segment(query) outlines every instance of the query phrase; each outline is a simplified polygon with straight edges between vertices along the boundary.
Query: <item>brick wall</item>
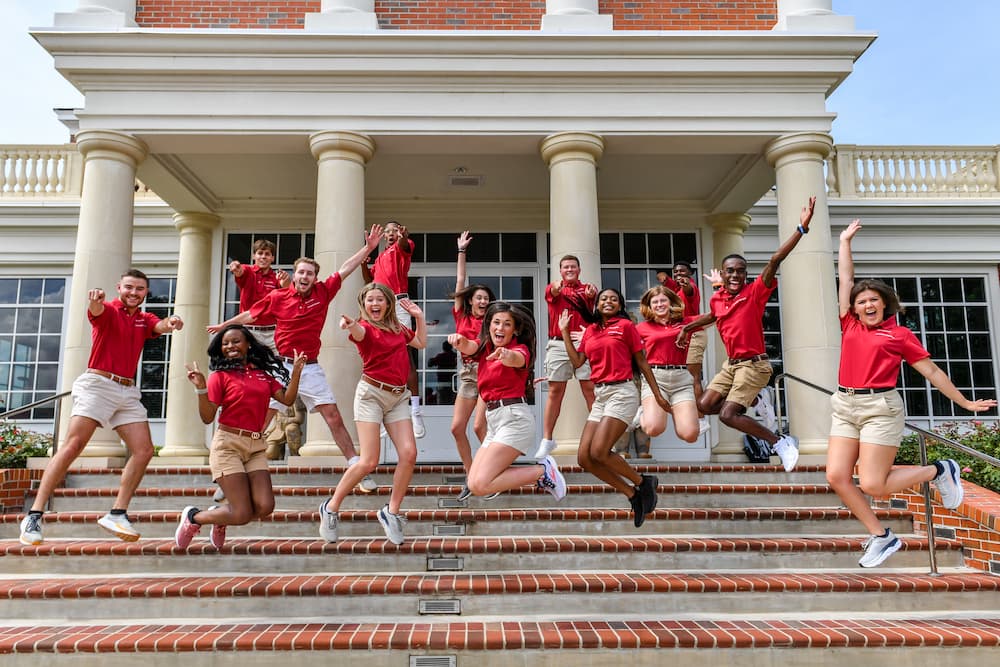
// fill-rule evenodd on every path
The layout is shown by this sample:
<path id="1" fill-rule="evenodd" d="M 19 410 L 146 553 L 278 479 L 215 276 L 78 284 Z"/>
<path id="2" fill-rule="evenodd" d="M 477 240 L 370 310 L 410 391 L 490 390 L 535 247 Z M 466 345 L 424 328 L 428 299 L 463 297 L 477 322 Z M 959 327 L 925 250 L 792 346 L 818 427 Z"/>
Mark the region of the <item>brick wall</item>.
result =
<path id="1" fill-rule="evenodd" d="M 769 30 L 776 21 L 776 0 L 601 0 L 599 6 L 601 14 L 613 14 L 615 30 Z M 136 21 L 142 27 L 155 28 L 246 29 L 294 29 L 303 27 L 305 14 L 320 11 L 320 0 L 137 0 Z M 545 0 L 376 0 L 375 6 L 381 27 L 387 29 L 483 30 L 538 30 L 545 7 Z"/>
<path id="2" fill-rule="evenodd" d="M 0 469 L 0 513 L 21 513 L 24 509 L 25 495 L 31 487 L 32 481 L 41 480 L 43 470 L 14 469 Z"/>

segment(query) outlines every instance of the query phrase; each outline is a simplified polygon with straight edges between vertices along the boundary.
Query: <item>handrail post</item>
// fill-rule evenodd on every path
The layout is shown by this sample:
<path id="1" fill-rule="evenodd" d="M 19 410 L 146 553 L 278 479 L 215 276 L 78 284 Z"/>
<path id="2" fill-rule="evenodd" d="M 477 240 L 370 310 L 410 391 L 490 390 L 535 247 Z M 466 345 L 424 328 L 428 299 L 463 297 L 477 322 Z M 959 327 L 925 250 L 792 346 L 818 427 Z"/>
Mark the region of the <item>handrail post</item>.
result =
<path id="1" fill-rule="evenodd" d="M 60 427 L 61 413 L 62 399 L 56 399 L 54 402 L 54 415 L 52 441 L 51 450 L 51 454 L 54 458 L 58 451 L 59 425 Z"/>
<path id="2" fill-rule="evenodd" d="M 933 520 L 933 511 L 931 503 L 930 483 L 926 481 L 921 484 L 925 505 L 925 517 L 929 556 L 930 576 L 940 576 L 937 568 L 935 546 L 935 540 Z M 926 441 L 924 434 L 918 433 L 918 440 L 921 465 L 926 467 L 928 463 Z"/>

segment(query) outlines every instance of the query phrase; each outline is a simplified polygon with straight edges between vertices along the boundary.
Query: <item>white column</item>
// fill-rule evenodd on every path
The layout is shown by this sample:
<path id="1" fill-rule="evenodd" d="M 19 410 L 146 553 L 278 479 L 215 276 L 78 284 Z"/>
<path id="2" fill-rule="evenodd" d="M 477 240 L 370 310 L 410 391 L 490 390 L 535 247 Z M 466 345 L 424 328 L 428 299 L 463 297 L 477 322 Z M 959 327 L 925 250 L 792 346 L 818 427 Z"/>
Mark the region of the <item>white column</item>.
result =
<path id="1" fill-rule="evenodd" d="M 611 32 L 613 28 L 613 14 L 599 14 L 598 0 L 546 0 L 546 13 L 542 16 L 541 29 L 546 32 L 571 33 L 596 33 Z"/>
<path id="2" fill-rule="evenodd" d="M 743 212 L 725 212 L 710 216 L 707 221 L 713 232 L 713 254 L 715 267 L 720 268 L 723 258 L 731 254 L 744 254 L 744 235 L 750 225 L 751 217 Z M 718 422 L 718 441 L 713 445 L 711 459 L 715 462 L 745 462 L 746 458 L 743 449 L 743 433 Z M 725 348 L 714 327 L 708 330 L 709 339 L 714 345 L 715 365 L 703 364 L 706 371 L 705 388 L 727 357 Z"/>
<path id="3" fill-rule="evenodd" d="M 773 29 L 803 32 L 854 32 L 855 28 L 854 17 L 838 15 L 832 10 L 832 0 L 777 0 L 778 20 Z"/>
<path id="4" fill-rule="evenodd" d="M 542 142 L 540 151 L 550 170 L 550 281 L 559 280 L 559 259 L 566 254 L 576 255 L 580 259 L 581 269 L 580 280 L 600 286 L 600 248 L 596 165 L 604 150 L 604 143 L 599 135 L 582 132 L 566 132 L 551 135 Z M 575 454 L 588 410 L 581 392 L 570 388 L 565 395 L 560 415 L 553 436 L 558 444 L 557 454 Z M 547 314 L 539 313 L 537 317 L 539 340 L 539 353 L 543 353 L 547 330 Z"/>
<path id="5" fill-rule="evenodd" d="M 306 31 L 319 32 L 373 32 L 379 30 L 374 0 L 321 0 L 320 13 L 306 13 L 304 26 Z"/>
<path id="6" fill-rule="evenodd" d="M 836 386 L 840 344 L 833 248 L 825 187 L 824 160 L 833 147 L 831 136 L 819 133 L 797 133 L 778 138 L 765 147 L 766 157 L 776 170 L 779 231 L 778 243 L 792 234 L 799 223 L 800 210 L 811 195 L 817 198 L 809 233 L 783 262 L 779 274 L 782 319 L 783 363 L 785 372 L 831 389 Z M 799 384 L 788 381 L 788 409 L 791 433 L 800 439 L 801 455 L 814 455 L 813 462 L 820 462 L 825 455 L 830 425 L 829 396 Z"/>
<path id="7" fill-rule="evenodd" d="M 362 246 L 364 237 L 365 166 L 374 154 L 375 142 L 366 135 L 342 131 L 325 131 L 310 136 L 311 151 L 318 162 L 315 241 L 315 258 L 321 266 L 320 278 L 325 279 Z M 331 307 L 321 336 L 322 344 L 319 360 L 337 400 L 337 404 L 346 426 L 357 444 L 353 415 L 353 398 L 361 370 L 361 362 L 355 346 L 348 341 L 346 333 L 338 327 L 340 313 L 358 314 L 356 298 L 363 282 L 359 269 L 347 279 Z M 300 456 L 339 456 L 340 453 L 324 420 L 316 413 L 307 416 L 307 440 L 298 452 Z"/>
<path id="8" fill-rule="evenodd" d="M 212 259 L 211 255 L 212 235 L 219 222 L 219 216 L 197 212 L 179 212 L 174 215 L 174 223 L 180 235 L 175 302 L 175 311 L 184 321 L 184 329 L 171 334 L 168 378 L 165 443 L 154 463 L 194 465 L 207 463 L 206 428 L 199 417 L 197 398 L 186 376 L 185 363 L 194 361 L 208 375 L 208 362 L 207 347 L 210 337 L 205 330 L 209 323 L 209 301 L 206 289 L 211 282 Z M 183 462 L 177 457 L 186 457 Z"/>
<path id="9" fill-rule="evenodd" d="M 86 369 L 92 345 L 91 328 L 87 317 L 88 289 L 103 288 L 110 299 L 117 298 L 116 287 L 122 273 L 131 268 L 132 256 L 134 189 L 136 169 L 148 153 L 145 144 L 132 136 L 108 130 L 84 130 L 77 135 L 77 148 L 83 156 L 84 168 L 79 219 L 63 355 L 62 390 L 69 391 L 76 377 Z M 124 457 L 125 449 L 114 432 L 99 428 L 83 452 L 83 456 L 104 457 Z M 64 438 L 70 415 L 69 402 L 65 402 L 60 427 Z"/>
<path id="10" fill-rule="evenodd" d="M 136 13 L 136 0 L 78 0 L 78 8 L 72 12 L 58 12 L 54 14 L 54 27 L 60 27 L 115 28 L 136 27 L 135 17 Z"/>

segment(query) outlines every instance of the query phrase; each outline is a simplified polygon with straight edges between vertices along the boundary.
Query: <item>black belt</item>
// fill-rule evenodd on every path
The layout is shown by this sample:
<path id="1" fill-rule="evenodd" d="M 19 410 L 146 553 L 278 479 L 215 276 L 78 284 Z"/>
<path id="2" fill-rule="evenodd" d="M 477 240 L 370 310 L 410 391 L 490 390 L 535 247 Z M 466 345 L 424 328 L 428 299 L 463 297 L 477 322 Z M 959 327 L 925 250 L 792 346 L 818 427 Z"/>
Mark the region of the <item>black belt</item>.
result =
<path id="1" fill-rule="evenodd" d="M 291 365 L 294 365 L 294 360 L 295 359 L 283 356 L 279 356 L 282 361 Z M 308 365 L 313 364 L 317 364 L 319 359 L 307 359 L 305 363 Z"/>
<path id="2" fill-rule="evenodd" d="M 595 383 L 595 386 L 600 387 L 616 385 L 623 384 L 632 381 L 630 377 L 629 379 L 625 379 L 614 381 L 605 382 L 601 382 Z"/>
<path id="3" fill-rule="evenodd" d="M 853 388 L 841 386 L 838 385 L 838 391 L 847 395 L 866 394 L 877 394 L 889 392 L 895 390 L 897 387 L 869 388 Z"/>
<path id="4" fill-rule="evenodd" d="M 743 358 L 729 358 L 727 362 L 731 365 L 734 365 L 745 362 L 767 361 L 769 358 L 767 354 L 763 353 L 751 357 Z"/>
<path id="5" fill-rule="evenodd" d="M 407 298 L 408 300 L 409 296 L 408 293 L 404 292 L 395 295 L 396 299 Z"/>
<path id="6" fill-rule="evenodd" d="M 528 403 L 524 397 L 520 397 L 518 398 L 510 398 L 491 401 L 485 401 L 486 409 L 488 412 L 501 407 L 519 404 L 523 404 Z"/>
<path id="7" fill-rule="evenodd" d="M 687 365 L 652 365 L 651 363 L 650 367 L 651 369 L 670 370 L 687 370 Z"/>
<path id="8" fill-rule="evenodd" d="M 264 325 L 260 326 L 252 325 L 245 325 L 248 330 L 255 331 L 273 331 L 276 329 L 276 325 Z"/>

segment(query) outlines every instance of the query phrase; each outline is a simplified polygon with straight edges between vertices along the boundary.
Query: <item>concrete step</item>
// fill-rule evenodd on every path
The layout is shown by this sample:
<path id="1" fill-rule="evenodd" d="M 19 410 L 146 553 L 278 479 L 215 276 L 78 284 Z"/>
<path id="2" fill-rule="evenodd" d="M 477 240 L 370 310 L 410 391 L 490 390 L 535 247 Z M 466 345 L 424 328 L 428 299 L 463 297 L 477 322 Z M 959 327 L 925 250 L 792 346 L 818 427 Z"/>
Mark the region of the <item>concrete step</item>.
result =
<path id="1" fill-rule="evenodd" d="M 753 614 L 798 619 L 807 614 L 836 612 L 898 614 L 913 610 L 953 614 L 995 608 L 1000 578 L 976 571 L 959 570 L 935 577 L 919 573 L 881 571 L 877 574 L 862 572 L 706 573 L 606 572 L 602 573 L 358 575 L 350 574 L 304 576 L 127 576 L 56 579 L 0 580 L 0 594 L 6 618 L 46 624 L 124 619 L 180 618 L 208 623 L 221 618 L 288 618 L 313 616 L 344 622 L 429 621 L 503 617 L 521 619 L 529 608 L 533 616 L 564 619 L 633 617 L 687 619 Z"/>
<path id="2" fill-rule="evenodd" d="M 406 510 L 408 535 L 413 536 L 628 535 L 683 534 L 760 536 L 765 535 L 849 534 L 862 532 L 861 526 L 846 509 L 800 508 L 764 508 L 724 509 L 684 508 L 656 510 L 639 529 L 634 527 L 631 512 L 623 509 L 496 509 Z M 231 537 L 290 538 L 314 538 L 318 533 L 319 511 L 279 510 L 262 520 L 228 528 Z M 103 512 L 57 512 L 44 515 L 44 534 L 47 539 L 88 538 L 105 534 L 95 525 Z M 130 519 L 145 539 L 173 537 L 180 511 L 131 511 Z M 341 537 L 383 536 L 375 510 L 341 510 L 339 528 Z M 905 510 L 876 510 L 877 516 L 898 535 L 913 532 L 912 514 Z M 18 539 L 21 514 L 0 515 L 0 539 Z"/>
<path id="3" fill-rule="evenodd" d="M 763 484 L 825 484 L 825 470 L 818 466 L 804 466 L 787 474 L 780 466 L 754 465 L 641 464 L 632 462 L 640 472 L 659 475 L 661 482 L 680 484 L 742 483 L 751 482 Z M 182 467 L 150 466 L 141 484 L 143 488 L 204 486 L 213 484 L 208 466 Z M 274 485 L 317 486 L 328 486 L 336 484 L 344 470 L 343 466 L 302 468 L 283 465 L 272 465 L 270 471 Z M 465 477 L 465 470 L 459 465 L 426 466 L 418 464 L 412 481 L 412 485 L 461 485 Z M 69 488 L 117 488 L 120 480 L 120 471 L 95 469 L 74 471 L 67 476 L 65 486 Z M 569 484 L 586 484 L 594 482 L 594 477 L 575 464 L 560 467 Z M 390 466 L 379 466 L 372 475 L 380 485 L 390 485 L 394 468 Z"/>
<path id="4" fill-rule="evenodd" d="M 659 484 L 660 505 L 670 507 L 754 507 L 758 506 L 837 507 L 842 503 L 826 484 L 697 484 L 689 485 Z M 460 485 L 410 486 L 403 504 L 404 509 L 446 509 L 466 506 L 479 509 L 536 508 L 628 508 L 627 500 L 607 485 L 592 483 L 569 485 L 566 499 L 558 502 L 547 493 L 530 486 L 510 491 L 489 502 L 473 496 L 464 506 L 453 499 L 461 490 Z M 129 507 L 133 511 L 176 509 L 188 505 L 207 506 L 215 489 L 210 486 L 191 487 L 159 487 L 138 489 Z M 111 488 L 66 488 L 55 490 L 49 506 L 52 511 L 108 511 L 117 492 Z M 275 486 L 274 491 L 277 509 L 292 510 L 316 509 L 321 501 L 333 494 L 334 486 Z M 378 509 L 387 503 L 390 489 L 387 485 L 370 494 L 365 494 L 356 489 L 345 505 L 345 509 Z"/>
<path id="5" fill-rule="evenodd" d="M 266 574 L 337 572 L 396 573 L 438 571 L 492 572 L 572 570 L 617 571 L 625 568 L 632 571 L 751 569 L 769 571 L 780 569 L 855 568 L 862 539 L 837 536 L 783 537 L 670 537 L 664 536 L 411 538 L 399 546 L 379 538 L 349 538 L 330 544 L 318 539 L 231 539 L 220 551 L 211 546 L 206 537 L 195 540 L 186 550 L 177 549 L 172 540 L 149 539 L 131 543 L 103 540 L 48 540 L 40 546 L 25 546 L 13 541 L 0 541 L 0 556 L 7 574 L 61 575 L 85 572 L 91 575 L 127 573 L 201 573 L 217 571 Z M 903 549 L 892 557 L 894 567 L 921 567 L 927 562 L 926 539 L 902 535 Z M 938 561 L 943 568 L 963 565 L 960 541 L 938 539 Z"/>
<path id="6" fill-rule="evenodd" d="M 404 651 L 414 666 L 472 665 L 483 667 L 538 664 L 600 667 L 623 662 L 641 667 L 678 663 L 693 667 L 844 664 L 867 665 L 978 667 L 994 663 L 1000 640 L 1000 621 L 996 614 L 984 613 L 973 617 L 860 619 L 809 617 L 802 620 L 738 619 L 683 621 L 649 618 L 624 621 L 586 620 L 573 622 L 493 620 L 489 622 L 380 623 L 278 622 L 247 623 L 238 620 L 199 624 L 134 622 L 117 624 L 17 627 L 0 629 L 0 649 L 10 665 L 60 664 L 113 666 L 138 664 L 231 665 L 275 665 L 284 661 L 300 666 L 323 665 L 356 659 L 378 667 L 404 664 Z"/>

